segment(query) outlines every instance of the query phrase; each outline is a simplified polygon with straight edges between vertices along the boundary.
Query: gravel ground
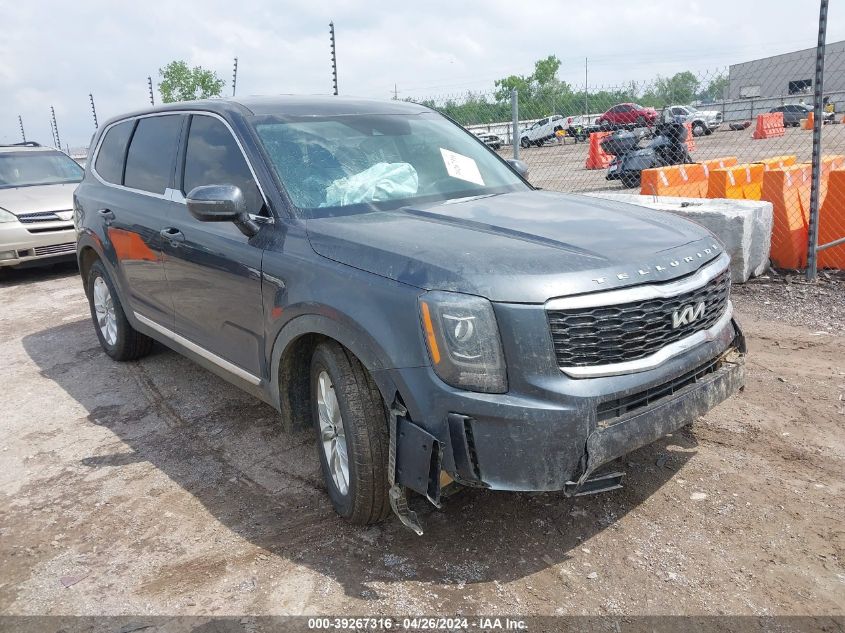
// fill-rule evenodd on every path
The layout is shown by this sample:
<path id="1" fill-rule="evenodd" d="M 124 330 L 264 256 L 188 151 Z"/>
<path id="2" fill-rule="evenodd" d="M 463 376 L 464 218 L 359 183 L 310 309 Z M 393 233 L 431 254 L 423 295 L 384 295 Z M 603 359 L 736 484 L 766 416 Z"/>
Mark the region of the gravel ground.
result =
<path id="1" fill-rule="evenodd" d="M 767 320 L 842 335 L 845 322 L 845 273 L 841 271 L 819 271 L 817 283 L 806 282 L 804 272 L 770 270 L 769 273 L 746 284 L 734 286 L 734 301 L 744 313 L 758 320 Z"/>
<path id="2" fill-rule="evenodd" d="M 0 280 L 0 378 L 4 388 L 0 406 L 0 612 L 7 614 L 259 615 L 274 614 L 731 614 L 845 614 L 845 373 L 841 277 L 810 287 L 777 275 L 735 290 L 736 305 L 750 345 L 746 390 L 682 431 L 626 456 L 617 466 L 628 472 L 623 490 L 571 500 L 560 494 L 513 494 L 466 490 L 449 500 L 444 510 L 426 513 L 427 534 L 419 538 L 392 520 L 370 528 L 353 527 L 336 518 L 322 488 L 314 443 L 309 433 L 282 434 L 276 412 L 162 346 L 140 362 L 116 364 L 99 350 L 76 272 L 68 267 L 6 273 Z"/>

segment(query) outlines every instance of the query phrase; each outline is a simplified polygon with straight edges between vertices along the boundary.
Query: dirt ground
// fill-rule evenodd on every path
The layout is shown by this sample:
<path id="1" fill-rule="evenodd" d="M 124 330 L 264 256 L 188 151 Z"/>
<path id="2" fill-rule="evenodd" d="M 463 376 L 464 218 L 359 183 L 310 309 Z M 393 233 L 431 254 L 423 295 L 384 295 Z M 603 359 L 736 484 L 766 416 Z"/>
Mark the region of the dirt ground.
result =
<path id="1" fill-rule="evenodd" d="M 115 364 L 99 350 L 75 268 L 69 267 L 3 273 L 0 288 L 0 613 L 65 615 L 288 614 L 844 614 L 845 610 L 845 345 L 842 323 L 843 285 L 834 279 L 793 291 L 780 275 L 735 289 L 735 302 L 750 344 L 746 390 L 682 431 L 625 457 L 618 466 L 628 473 L 623 490 L 571 500 L 560 494 L 514 494 L 466 490 L 424 517 L 427 533 L 419 538 L 393 520 L 362 530 L 336 518 L 320 483 L 316 449 L 309 433 L 283 435 L 275 411 L 162 346 L 140 363 Z"/>

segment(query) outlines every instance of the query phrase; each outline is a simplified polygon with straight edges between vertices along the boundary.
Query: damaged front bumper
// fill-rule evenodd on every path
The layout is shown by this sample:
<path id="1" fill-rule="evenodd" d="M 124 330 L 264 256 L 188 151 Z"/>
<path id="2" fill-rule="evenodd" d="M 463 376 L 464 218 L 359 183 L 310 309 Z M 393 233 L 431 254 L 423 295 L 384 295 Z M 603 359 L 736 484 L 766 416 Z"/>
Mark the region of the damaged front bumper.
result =
<path id="1" fill-rule="evenodd" d="M 555 403 L 507 395 L 449 399 L 431 394 L 433 408 L 449 407 L 438 419 L 423 418 L 423 425 L 417 422 L 403 403 L 395 402 L 391 410 L 391 461 L 390 465 L 391 503 L 404 524 L 421 534 L 422 527 L 407 505 L 406 490 L 415 491 L 439 507 L 443 472 L 460 484 L 500 490 L 525 491 L 563 491 L 568 495 L 590 494 L 618 488 L 622 473 L 594 476 L 598 468 L 685 426 L 744 387 L 745 340 L 734 321 L 720 341 L 713 341 L 644 375 L 618 376 L 569 382 L 574 392 L 581 391 L 583 396 L 567 394 Z"/>

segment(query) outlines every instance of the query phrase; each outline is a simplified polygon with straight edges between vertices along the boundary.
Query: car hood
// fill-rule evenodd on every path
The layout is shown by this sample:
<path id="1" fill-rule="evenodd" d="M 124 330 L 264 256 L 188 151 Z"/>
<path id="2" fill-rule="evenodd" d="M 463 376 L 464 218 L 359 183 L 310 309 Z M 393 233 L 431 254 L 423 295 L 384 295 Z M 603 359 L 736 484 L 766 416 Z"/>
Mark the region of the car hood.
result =
<path id="1" fill-rule="evenodd" d="M 315 251 L 326 258 L 427 290 L 448 290 L 483 296 L 495 301 L 522 303 L 542 303 L 550 298 L 676 278 L 696 270 L 722 252 L 721 244 L 703 227 L 668 213 L 649 210 L 642 207 L 581 196 L 535 191 L 526 191 L 353 215 L 307 220 L 308 237 Z"/>
<path id="2" fill-rule="evenodd" d="M 721 112 L 714 110 L 699 110 L 693 114 L 706 118 L 715 118 L 721 115 Z"/>
<path id="3" fill-rule="evenodd" d="M 61 183 L 63 184 L 44 185 L 21 187 L 6 189 L 0 189 L 0 207 L 16 215 L 27 213 L 50 211 L 71 211 L 73 207 L 73 193 L 79 183 Z"/>

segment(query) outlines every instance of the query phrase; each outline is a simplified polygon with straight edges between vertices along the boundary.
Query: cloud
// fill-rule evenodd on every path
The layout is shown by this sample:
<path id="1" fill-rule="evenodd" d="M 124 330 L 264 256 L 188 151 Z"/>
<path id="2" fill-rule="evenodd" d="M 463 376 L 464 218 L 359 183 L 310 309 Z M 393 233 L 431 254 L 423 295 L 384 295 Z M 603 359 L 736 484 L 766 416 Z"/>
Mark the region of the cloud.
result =
<path id="1" fill-rule="evenodd" d="M 794 0 L 771 0 L 763 5 L 725 0 L 674 0 L 581 2 L 492 0 L 463 2 L 436 0 L 413 4 L 373 0 L 362 1 L 264 0 L 203 0 L 128 2 L 81 0 L 72 3 L 55 0 L 0 0 L 0 15 L 4 15 L 0 52 L 0 142 L 18 141 L 17 115 L 23 116 L 29 138 L 50 142 L 49 107 L 55 107 L 63 144 L 86 145 L 94 129 L 87 94 L 94 94 L 99 120 L 148 106 L 147 75 L 157 81 L 157 70 L 175 58 L 212 69 L 228 83 L 223 93 L 230 94 L 233 57 L 239 57 L 238 94 L 330 93 L 328 21 L 335 20 L 341 93 L 389 99 L 396 84 L 400 96 L 422 97 L 492 89 L 495 78 L 531 72 L 535 60 L 553 53 L 563 60 L 560 77 L 575 85 L 584 85 L 584 57 L 589 57 L 590 86 L 609 86 L 689 69 L 710 73 L 729 64 L 815 45 L 816 11 L 799 11 Z M 836 20 L 835 7 L 831 11 L 828 41 L 845 38 L 845 23 Z"/>

